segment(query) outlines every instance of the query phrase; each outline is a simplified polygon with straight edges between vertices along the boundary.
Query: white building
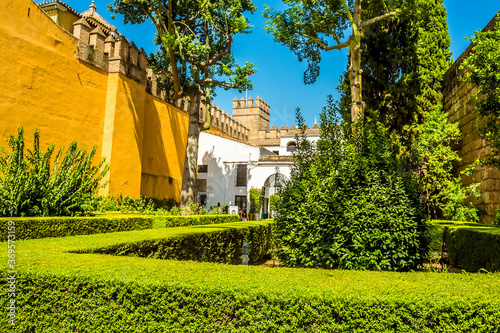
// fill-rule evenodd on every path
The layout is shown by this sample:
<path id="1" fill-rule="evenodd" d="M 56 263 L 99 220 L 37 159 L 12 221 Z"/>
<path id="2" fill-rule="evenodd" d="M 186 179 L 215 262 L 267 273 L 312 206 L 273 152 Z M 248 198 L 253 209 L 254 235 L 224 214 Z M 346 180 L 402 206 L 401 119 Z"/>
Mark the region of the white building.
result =
<path id="1" fill-rule="evenodd" d="M 293 158 L 292 154 L 296 147 L 295 136 L 300 132 L 294 125 L 289 129 L 285 125 L 280 129 L 275 127 L 269 128 L 269 120 L 270 110 L 269 105 L 258 97 L 254 106 L 250 96 L 248 105 L 244 99 L 240 100 L 235 99 L 234 106 L 239 109 L 235 118 L 235 109 L 231 118 L 223 112 L 224 119 L 233 122 L 237 122 L 249 130 L 248 139 L 240 140 L 221 135 L 204 132 L 200 134 L 198 157 L 198 201 L 207 208 L 221 204 L 233 205 L 249 209 L 249 194 L 251 188 L 263 190 L 264 196 L 263 205 L 261 209 L 262 217 L 267 217 L 269 212 L 269 198 L 283 182 L 289 180 Z M 315 123 L 313 129 L 307 129 L 306 134 L 308 139 L 315 142 L 319 139 L 319 126 Z M 225 128 L 223 123 L 216 119 L 212 122 L 218 124 L 221 129 Z"/>

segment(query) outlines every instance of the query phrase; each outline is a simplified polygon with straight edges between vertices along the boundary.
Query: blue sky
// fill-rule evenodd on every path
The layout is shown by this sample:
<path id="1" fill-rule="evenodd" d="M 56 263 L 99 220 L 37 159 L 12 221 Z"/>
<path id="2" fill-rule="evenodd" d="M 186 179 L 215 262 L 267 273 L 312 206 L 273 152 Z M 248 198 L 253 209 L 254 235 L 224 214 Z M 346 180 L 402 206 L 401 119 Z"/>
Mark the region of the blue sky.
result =
<path id="1" fill-rule="evenodd" d="M 236 38 L 232 49 L 238 63 L 253 62 L 258 72 L 251 77 L 253 82 L 254 90 L 247 93 L 255 99 L 258 95 L 271 105 L 271 124 L 280 127 L 284 125 L 291 126 L 295 120 L 294 109 L 300 107 L 307 124 L 311 126 L 325 104 L 326 97 L 329 93 L 337 97 L 336 89 L 340 76 L 347 66 L 346 51 L 333 50 L 323 54 L 320 76 L 313 85 L 303 85 L 303 74 L 307 64 L 298 62 L 297 57 L 286 48 L 274 42 L 272 36 L 263 31 L 265 24 L 265 20 L 262 16 L 264 4 L 277 9 L 281 8 L 281 1 L 261 0 L 253 0 L 258 9 L 250 18 L 251 23 L 254 27 L 252 34 L 239 36 Z M 500 9 L 500 0 L 443 0 L 448 13 L 448 28 L 450 32 L 452 57 L 456 59 L 469 44 L 464 38 L 483 28 Z M 155 52 L 155 47 L 152 41 L 155 31 L 154 26 L 148 22 L 139 26 L 123 25 L 123 21 L 118 15 L 115 20 L 110 19 L 111 13 L 107 12 L 106 5 L 113 0 L 96 0 L 97 12 L 111 23 L 117 27 L 120 32 L 139 47 L 143 47 L 147 53 Z M 232 114 L 232 101 L 234 97 L 240 98 L 246 95 L 235 90 L 227 91 L 220 89 L 214 102 L 227 112 Z M 92 0 L 62 0 L 74 9 L 80 12 L 87 10 Z"/>

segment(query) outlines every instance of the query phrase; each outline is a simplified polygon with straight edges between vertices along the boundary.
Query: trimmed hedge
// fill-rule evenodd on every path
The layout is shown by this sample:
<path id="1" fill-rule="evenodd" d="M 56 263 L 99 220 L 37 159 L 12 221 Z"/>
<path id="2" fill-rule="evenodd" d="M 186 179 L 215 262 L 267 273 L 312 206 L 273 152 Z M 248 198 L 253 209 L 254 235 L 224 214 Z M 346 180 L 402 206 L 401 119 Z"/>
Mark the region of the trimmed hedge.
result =
<path id="1" fill-rule="evenodd" d="M 198 225 L 216 224 L 238 222 L 239 220 L 239 215 L 219 214 L 210 214 L 206 215 L 201 215 L 179 216 L 154 216 L 154 225 L 159 228 Z"/>
<path id="2" fill-rule="evenodd" d="M 500 274 L 448 274 L 425 272 L 408 273 L 278 268 L 255 266 L 227 265 L 201 262 L 147 259 L 135 257 L 80 254 L 68 252 L 110 247 L 133 242 L 138 243 L 150 240 L 187 236 L 202 232 L 212 233 L 232 229 L 266 226 L 268 221 L 156 229 L 105 234 L 28 240 L 16 242 L 16 253 L 19 257 L 16 268 L 16 332 L 383 332 L 500 332 Z M 8 251 L 0 251 L 1 278 L 6 279 Z M 8 288 L 0 288 L 0 306 L 5 309 L 9 303 Z M 12 327 L 3 319 L 0 323 L 0 331 L 11 331 Z"/>
<path id="3" fill-rule="evenodd" d="M 444 245 L 448 254 L 449 261 L 454 265 L 470 272 L 477 272 L 483 269 L 491 272 L 500 271 L 500 228 L 484 225 L 468 226 L 470 225 L 456 226 L 449 225 L 444 228 L 443 237 Z"/>
<path id="4" fill-rule="evenodd" d="M 62 237 L 76 235 L 85 235 L 123 231 L 149 229 L 153 227 L 153 220 L 151 217 L 139 216 L 118 216 L 112 217 L 99 216 L 95 217 L 32 217 L 0 218 L 1 232 L 0 241 L 7 241 L 8 222 L 12 220 L 15 224 L 15 240 L 30 239 L 34 239 L 50 237 Z"/>
<path id="5" fill-rule="evenodd" d="M 270 223 L 266 225 L 261 225 L 251 226 L 247 228 L 231 228 L 220 231 L 205 232 L 169 238 L 142 241 L 123 244 L 117 244 L 112 246 L 100 248 L 89 251 L 82 251 L 82 253 L 92 253 L 107 254 L 125 256 L 134 256 L 159 259 L 189 260 L 207 262 L 235 264 L 241 264 L 242 258 L 242 247 L 244 242 L 248 242 L 250 246 L 249 257 L 249 264 L 259 264 L 270 258 L 274 247 L 273 227 Z"/>
<path id="6" fill-rule="evenodd" d="M 498 290 L 498 276 L 489 276 L 485 279 L 465 277 L 461 283 L 456 278 L 448 296 L 442 289 L 436 296 L 426 283 L 451 283 L 445 274 L 439 274 L 443 281 L 428 273 L 422 274 L 412 273 L 411 278 L 402 274 L 387 276 L 382 274 L 365 276 L 356 272 L 330 271 L 329 275 L 322 270 L 312 270 L 315 285 L 304 288 L 292 285 L 301 281 L 290 281 L 282 285 L 271 279 L 264 268 L 258 267 L 227 266 L 237 271 L 229 286 L 214 279 L 214 272 L 219 268 L 213 266 L 205 284 L 191 281 L 192 285 L 166 282 L 155 283 L 138 280 L 134 282 L 89 277 L 84 275 L 56 275 L 28 273 L 24 272 L 17 276 L 17 288 L 22 291 L 16 299 L 18 314 L 16 325 L 17 332 L 263 332 L 498 332 L 500 328 L 500 304 Z M 453 293 L 463 288 L 475 289 L 474 283 L 492 283 L 492 294 L 486 294 L 484 290 L 475 294 L 471 300 Z M 354 281 L 359 285 L 343 291 L 326 284 L 338 282 L 342 278 Z M 266 268 L 282 280 L 296 276 L 290 270 Z M 0 290 L 0 303 L 3 308 L 7 307 L 6 287 Z M 9 326 L 4 319 L 0 324 L 0 331 L 8 331 Z M 206 274 L 208 268 L 196 263 L 191 264 Z M 410 286 L 417 288 L 407 298 L 405 294 Z M 388 285 L 404 284 L 400 290 Z M 375 287 L 373 292 L 367 289 L 371 283 Z M 384 291 L 380 289 L 381 284 L 388 284 Z M 240 284 L 235 288 L 235 279 L 240 279 Z M 423 282 L 416 282 L 418 277 L 423 278 Z M 365 289 L 360 292 L 359 284 Z M 158 271 L 152 276 L 158 278 Z M 415 293 L 422 295 L 415 299 Z M 256 279 L 260 287 L 255 287 Z"/>
<path id="7" fill-rule="evenodd" d="M 430 257 L 436 259 L 434 258 L 440 257 L 443 251 L 443 234 L 445 227 L 450 226 L 478 226 L 478 223 L 472 222 L 453 221 L 445 220 L 430 220 L 427 226 L 427 230 L 429 234 L 430 241 L 429 242 L 429 249 Z"/>

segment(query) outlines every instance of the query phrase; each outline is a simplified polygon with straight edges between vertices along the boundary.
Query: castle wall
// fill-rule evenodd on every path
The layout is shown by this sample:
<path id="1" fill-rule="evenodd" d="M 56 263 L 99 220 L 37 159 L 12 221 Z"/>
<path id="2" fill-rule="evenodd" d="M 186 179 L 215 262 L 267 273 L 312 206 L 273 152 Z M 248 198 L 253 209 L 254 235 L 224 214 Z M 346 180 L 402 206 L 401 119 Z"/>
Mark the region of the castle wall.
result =
<path id="1" fill-rule="evenodd" d="M 119 73 L 110 73 L 108 80 L 108 90 L 106 108 L 106 120 L 103 141 L 102 145 L 110 165 L 109 180 L 109 194 L 124 193 L 137 197 L 141 195 L 141 180 L 145 117 L 146 105 L 146 94 L 144 86 Z"/>
<path id="2" fill-rule="evenodd" d="M 176 200 L 180 199 L 187 135 L 189 120 L 188 113 L 180 112 L 176 108 L 153 96 L 148 95 L 146 99 L 146 105 L 142 163 L 143 167 L 142 172 L 142 182 L 141 193 L 146 196 L 151 197 L 169 197 L 165 194 L 173 193 Z"/>
<path id="3" fill-rule="evenodd" d="M 104 120 L 104 109 L 107 87 L 107 73 L 96 69 L 79 61 L 75 56 L 78 52 L 77 42 L 76 38 L 65 32 L 49 19 L 45 13 L 30 0 L 3 0 L 0 17 L 0 146 L 7 147 L 6 138 L 17 131 L 18 126 L 23 126 L 27 140 L 27 147 L 31 146 L 33 138 L 32 133 L 36 127 L 40 130 L 43 150 L 50 143 L 67 147 L 75 139 L 81 148 L 91 149 L 93 145 L 98 144 L 97 161 L 101 155 L 102 131 Z"/>
<path id="4" fill-rule="evenodd" d="M 59 27 L 32 0 L 7 0 L 0 14 L 0 146 L 7 147 L 6 138 L 17 131 L 18 126 L 24 126 L 28 148 L 32 143 L 32 133 L 35 128 L 40 129 L 42 150 L 50 143 L 66 147 L 75 139 L 81 148 L 91 149 L 93 145 L 98 145 L 95 164 L 102 155 L 111 166 L 107 177 L 109 184 L 100 194 L 122 194 L 136 197 L 140 195 L 179 199 L 187 132 L 188 119 L 186 113 L 147 92 L 152 90 L 147 78 L 145 53 L 124 39 L 116 40 L 106 36 L 98 29 L 92 29 L 83 19 L 75 24 L 74 36 Z"/>
<path id="5" fill-rule="evenodd" d="M 473 97 L 477 90 L 475 86 L 469 83 L 460 81 L 459 77 L 463 75 L 464 71 L 458 69 L 465 58 L 470 54 L 472 48 L 470 45 L 450 68 L 444 76 L 443 83 L 444 110 L 449 114 L 449 120 L 452 122 L 459 122 L 462 131 L 463 139 L 456 145 L 458 153 L 462 160 L 456 163 L 455 167 L 457 176 L 472 163 L 478 159 L 486 157 L 489 153 L 489 148 L 485 141 L 475 135 L 474 124 L 477 119 L 474 113 L 475 107 Z M 490 224 L 494 222 L 494 216 L 497 210 L 500 206 L 500 172 L 497 168 L 489 167 L 480 167 L 478 166 L 472 175 L 468 177 L 462 176 L 464 186 L 479 182 L 480 184 L 479 190 L 481 194 L 480 199 L 472 199 L 472 203 L 482 210 L 481 222 Z M 494 24 L 494 19 L 487 26 L 484 30 L 489 30 L 493 28 Z"/>
<path id="6" fill-rule="evenodd" d="M 252 97 L 245 99 L 243 96 L 240 101 L 236 97 L 233 101 L 233 113 L 232 118 L 239 123 L 248 129 L 248 137 L 251 141 L 259 138 L 259 131 L 264 131 L 269 130 L 270 120 L 270 105 L 258 96 L 254 101 Z"/>

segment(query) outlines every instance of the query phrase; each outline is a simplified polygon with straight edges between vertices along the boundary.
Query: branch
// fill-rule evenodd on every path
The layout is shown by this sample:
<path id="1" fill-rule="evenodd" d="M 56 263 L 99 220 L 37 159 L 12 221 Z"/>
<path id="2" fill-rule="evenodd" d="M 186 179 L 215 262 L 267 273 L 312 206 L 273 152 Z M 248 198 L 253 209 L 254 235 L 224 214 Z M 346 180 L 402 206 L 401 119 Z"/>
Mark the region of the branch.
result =
<path id="1" fill-rule="evenodd" d="M 236 87 L 230 84 L 226 83 L 222 81 L 215 80 L 213 79 L 207 78 L 200 81 L 201 84 L 207 84 L 205 83 L 220 85 L 218 86 L 229 88 L 236 88 Z"/>
<path id="2" fill-rule="evenodd" d="M 320 40 L 312 36 L 311 36 L 304 34 L 300 34 L 300 35 L 309 39 L 309 41 L 301 43 L 302 44 L 306 44 L 317 43 L 324 51 L 328 51 L 336 49 L 341 49 L 349 46 L 350 42 L 351 41 L 348 41 L 341 43 L 336 44 L 338 45 L 328 46 Z"/>
<path id="3" fill-rule="evenodd" d="M 392 17 L 396 15 L 396 12 L 390 12 L 382 15 L 368 20 L 360 24 L 360 28 L 364 28 L 364 27 L 368 26 L 385 19 L 389 17 Z"/>
<path id="4" fill-rule="evenodd" d="M 231 54 L 231 48 L 233 40 L 230 36 L 229 39 L 223 51 L 222 51 L 213 58 L 204 62 L 198 62 L 197 61 L 196 66 L 200 68 L 205 68 L 216 64 L 225 56 L 229 54 Z"/>
<path id="5" fill-rule="evenodd" d="M 336 49 L 339 50 L 343 48 L 351 46 L 350 45 L 350 40 L 347 41 L 340 44 L 324 48 L 325 51 L 328 51 Z"/>
<path id="6" fill-rule="evenodd" d="M 174 51 L 170 48 L 166 46 L 163 40 L 164 32 L 169 32 L 162 19 L 162 13 L 160 8 L 158 14 L 157 12 L 158 21 L 155 20 L 151 14 L 145 8 L 141 6 L 141 8 L 143 11 L 152 21 L 154 23 L 161 41 L 165 50 L 169 54 L 170 65 L 172 76 L 174 83 L 174 95 L 173 100 L 176 100 L 180 98 L 182 94 L 180 83 L 180 78 L 175 55 Z M 152 11 L 155 11 L 155 8 L 149 0 L 146 0 Z M 168 12 L 165 13 L 171 18 L 170 13 L 163 5 L 163 9 Z M 169 21 L 169 28 L 171 25 Z"/>
<path id="7" fill-rule="evenodd" d="M 345 9 L 347 15 L 349 20 L 351 23 L 351 25 L 354 25 L 354 20 L 347 3 L 346 0 L 343 0 L 344 9 Z"/>
<path id="8" fill-rule="evenodd" d="M 298 34 L 301 36 L 309 39 L 309 41 L 301 43 L 302 44 L 306 44 L 306 45 L 314 43 L 314 42 L 320 45 L 321 48 L 325 49 L 327 46 L 327 45 L 317 38 L 303 33 Z"/>
<path id="9" fill-rule="evenodd" d="M 191 34 L 195 36 L 199 39 L 199 35 L 198 37 L 195 32 L 191 29 L 192 28 L 185 23 L 186 22 L 180 21 L 173 21 L 174 25 L 176 24 L 180 24 L 184 26 L 185 26 L 186 30 L 190 32 Z"/>
<path id="10" fill-rule="evenodd" d="M 200 15 L 200 11 L 197 11 L 195 14 L 186 20 L 184 21 L 188 22 L 196 20 L 199 16 Z"/>
<path id="11" fill-rule="evenodd" d="M 337 43 L 339 46 L 341 43 L 341 42 L 338 36 L 334 33 L 331 34 L 331 35 Z"/>

